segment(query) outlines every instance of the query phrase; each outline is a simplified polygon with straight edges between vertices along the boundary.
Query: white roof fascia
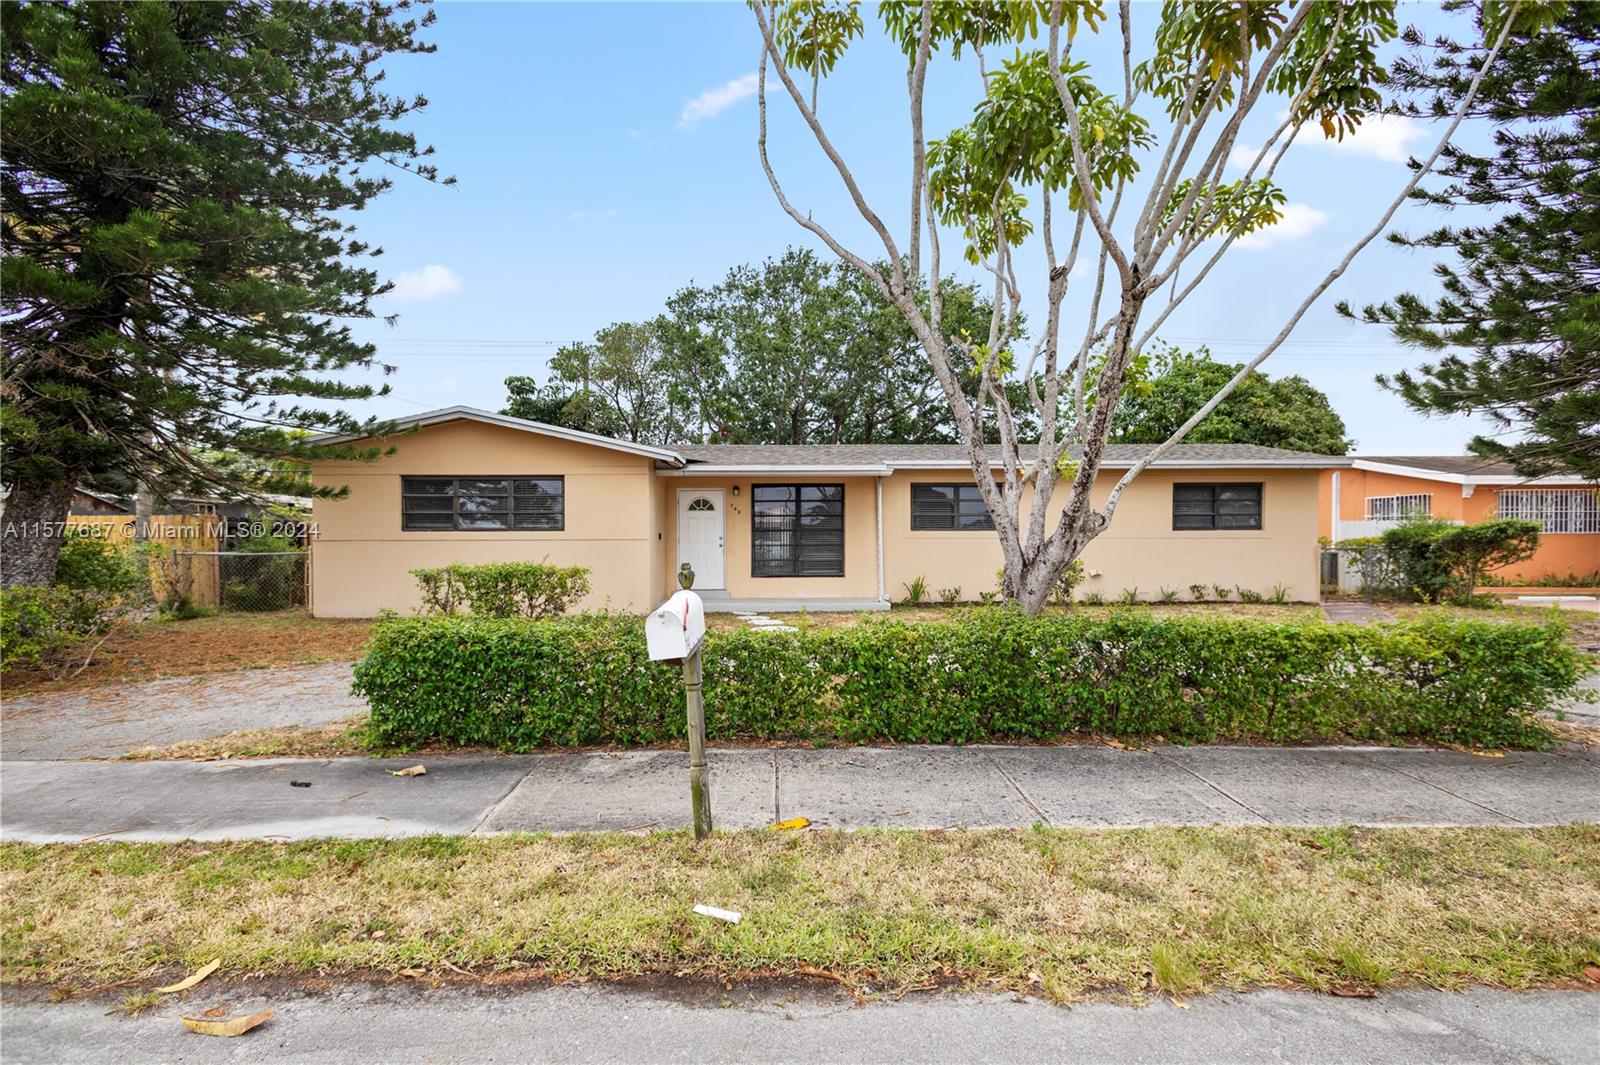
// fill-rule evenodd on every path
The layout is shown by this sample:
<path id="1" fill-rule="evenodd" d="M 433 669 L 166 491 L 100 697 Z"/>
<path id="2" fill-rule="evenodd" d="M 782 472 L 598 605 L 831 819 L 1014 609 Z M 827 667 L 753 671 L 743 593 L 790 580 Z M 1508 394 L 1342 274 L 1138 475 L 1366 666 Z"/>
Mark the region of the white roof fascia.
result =
<path id="1" fill-rule="evenodd" d="M 1594 483 L 1576 475 L 1555 475 L 1536 478 L 1524 478 L 1512 475 L 1467 475 L 1389 463 L 1383 463 L 1357 458 L 1352 465 L 1355 469 L 1461 485 L 1545 486 L 1550 485 L 1590 485 Z"/>
<path id="2" fill-rule="evenodd" d="M 574 429 L 514 417 L 465 406 L 454 406 L 394 420 L 403 429 L 415 426 L 423 427 L 458 420 L 469 420 L 639 455 L 679 465 L 685 462 L 683 456 L 672 450 L 627 441 Z M 318 443 L 340 443 L 373 438 L 371 433 L 320 434 L 311 439 Z"/>

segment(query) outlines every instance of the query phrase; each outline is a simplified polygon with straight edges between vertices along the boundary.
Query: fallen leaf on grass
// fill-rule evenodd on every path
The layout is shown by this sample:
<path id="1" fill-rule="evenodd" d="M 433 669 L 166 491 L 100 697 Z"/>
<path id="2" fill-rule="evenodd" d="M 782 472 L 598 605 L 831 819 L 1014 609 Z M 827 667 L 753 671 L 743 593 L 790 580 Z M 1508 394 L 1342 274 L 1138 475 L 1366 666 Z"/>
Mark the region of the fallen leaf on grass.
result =
<path id="1" fill-rule="evenodd" d="M 401 777 L 412 777 L 426 775 L 426 769 L 424 765 L 419 764 L 407 768 L 390 772 L 390 775 Z"/>
<path id="2" fill-rule="evenodd" d="M 218 969 L 220 965 L 220 957 L 206 964 L 184 979 L 174 984 L 156 988 L 153 991 L 158 994 L 166 994 L 180 992 L 195 986 Z"/>
<path id="3" fill-rule="evenodd" d="M 774 823 L 770 828 L 775 831 L 796 830 L 806 828 L 811 823 L 809 819 L 805 817 L 797 817 Z"/>
<path id="4" fill-rule="evenodd" d="M 239 1036 L 263 1024 L 275 1014 L 275 1008 L 269 1007 L 256 1013 L 225 1020 L 209 1020 L 202 1018 L 180 1017 L 181 1022 L 191 1031 L 204 1035 L 227 1038 Z"/>
<path id="5" fill-rule="evenodd" d="M 1595 983 L 1600 984 L 1600 966 L 1592 965 L 1584 965 L 1583 972 L 1586 978 Z"/>

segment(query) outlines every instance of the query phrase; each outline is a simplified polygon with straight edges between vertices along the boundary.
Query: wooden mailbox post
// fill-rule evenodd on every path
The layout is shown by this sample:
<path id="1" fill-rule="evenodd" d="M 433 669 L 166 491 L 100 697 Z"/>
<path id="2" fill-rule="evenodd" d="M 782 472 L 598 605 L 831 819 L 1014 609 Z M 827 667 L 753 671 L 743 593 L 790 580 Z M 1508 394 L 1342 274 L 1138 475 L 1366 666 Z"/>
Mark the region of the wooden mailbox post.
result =
<path id="1" fill-rule="evenodd" d="M 703 839 L 710 835 L 712 828 L 710 796 L 710 780 L 705 761 L 705 722 L 702 683 L 701 651 L 705 629 L 703 604 L 699 596 L 685 586 L 646 618 L 647 647 L 651 659 L 661 661 L 681 661 L 686 696 L 688 735 L 690 755 L 690 787 L 694 834 L 696 839 Z M 692 572 L 687 578 L 692 583 Z"/>

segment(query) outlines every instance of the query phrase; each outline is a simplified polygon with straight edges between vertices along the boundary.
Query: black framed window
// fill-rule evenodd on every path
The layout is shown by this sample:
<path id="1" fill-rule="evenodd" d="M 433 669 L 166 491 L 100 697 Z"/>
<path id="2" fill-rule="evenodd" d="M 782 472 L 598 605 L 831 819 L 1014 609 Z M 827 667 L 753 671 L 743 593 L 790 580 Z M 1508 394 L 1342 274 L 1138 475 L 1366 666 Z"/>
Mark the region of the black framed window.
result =
<path id="1" fill-rule="evenodd" d="M 1193 484 L 1180 483 L 1173 486 L 1173 530 L 1258 530 L 1262 528 L 1262 509 L 1263 487 L 1260 483 Z"/>
<path id="2" fill-rule="evenodd" d="M 844 576 L 844 486 L 840 484 L 752 484 L 752 573 L 753 577 L 820 576 Z"/>
<path id="3" fill-rule="evenodd" d="M 915 531 L 993 531 L 996 526 L 976 484 L 950 484 L 913 484 L 911 492 L 911 528 Z"/>
<path id="4" fill-rule="evenodd" d="M 564 527 L 564 478 L 559 476 L 516 478 L 472 478 L 402 477 L 402 529 L 409 531 L 486 531 L 509 530 L 563 531 Z"/>

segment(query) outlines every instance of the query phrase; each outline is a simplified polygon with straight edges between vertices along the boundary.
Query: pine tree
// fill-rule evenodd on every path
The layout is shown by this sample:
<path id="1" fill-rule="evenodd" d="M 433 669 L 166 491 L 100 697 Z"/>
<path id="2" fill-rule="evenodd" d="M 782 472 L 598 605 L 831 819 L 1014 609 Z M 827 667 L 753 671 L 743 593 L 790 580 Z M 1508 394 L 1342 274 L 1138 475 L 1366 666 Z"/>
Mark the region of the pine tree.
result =
<path id="1" fill-rule="evenodd" d="M 1469 349 L 1471 354 L 1446 353 L 1415 371 L 1378 379 L 1419 412 L 1433 414 L 1483 413 L 1503 432 L 1473 439 L 1469 448 L 1484 457 L 1508 459 L 1524 475 L 1564 472 L 1600 479 L 1600 3 L 1570 3 L 1554 27 L 1534 34 L 1513 34 L 1485 79 L 1470 114 L 1493 125 L 1493 151 L 1482 155 L 1453 144 L 1439 170 L 1447 185 L 1418 191 L 1417 198 L 1434 206 L 1494 212 L 1489 221 L 1442 227 L 1423 236 L 1391 236 L 1401 247 L 1448 250 L 1452 257 L 1434 266 L 1443 292 L 1433 300 L 1409 292 L 1361 312 L 1366 321 L 1389 325 L 1398 340 L 1428 350 Z M 1412 114 L 1447 114 L 1458 105 L 1483 57 L 1483 49 L 1440 38 L 1427 45 L 1413 29 L 1406 36 L 1414 51 L 1393 70 L 1396 86 L 1410 95 Z"/>
<path id="2" fill-rule="evenodd" d="M 437 180 L 415 138 L 397 125 L 426 102 L 380 91 L 386 56 L 433 51 L 416 35 L 433 17 L 408 18 L 406 3 L 336 1 L 328 3 L 10 3 L 0 9 L 0 124 L 4 330 L 0 478 L 8 487 L 0 581 L 6 586 L 49 582 L 73 485 L 86 476 L 121 476 L 167 492 L 283 488 L 283 457 L 314 454 L 306 430 L 354 430 L 356 419 L 316 408 L 376 393 L 372 387 L 339 381 L 337 371 L 371 365 L 375 349 L 354 339 L 344 320 L 372 316 L 371 301 L 389 288 L 362 260 L 375 254 L 344 217 L 391 186 L 378 164 Z M 344 457 L 376 458 L 377 450 L 350 451 Z"/>

